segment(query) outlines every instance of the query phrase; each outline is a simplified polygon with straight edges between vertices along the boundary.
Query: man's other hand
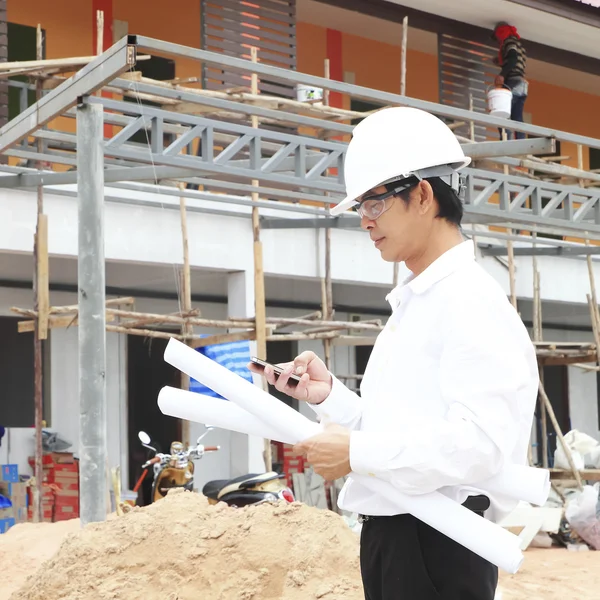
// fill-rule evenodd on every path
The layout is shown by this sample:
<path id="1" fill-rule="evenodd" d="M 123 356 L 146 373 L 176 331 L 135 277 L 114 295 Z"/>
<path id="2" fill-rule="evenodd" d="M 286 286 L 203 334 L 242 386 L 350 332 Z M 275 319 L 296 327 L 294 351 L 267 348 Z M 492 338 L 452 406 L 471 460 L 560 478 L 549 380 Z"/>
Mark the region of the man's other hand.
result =
<path id="1" fill-rule="evenodd" d="M 321 475 L 326 481 L 333 481 L 347 475 L 351 472 L 350 459 L 350 430 L 338 425 L 329 425 L 323 432 L 296 445 L 295 450 L 299 453 L 306 456 L 307 460 L 317 474 Z"/>

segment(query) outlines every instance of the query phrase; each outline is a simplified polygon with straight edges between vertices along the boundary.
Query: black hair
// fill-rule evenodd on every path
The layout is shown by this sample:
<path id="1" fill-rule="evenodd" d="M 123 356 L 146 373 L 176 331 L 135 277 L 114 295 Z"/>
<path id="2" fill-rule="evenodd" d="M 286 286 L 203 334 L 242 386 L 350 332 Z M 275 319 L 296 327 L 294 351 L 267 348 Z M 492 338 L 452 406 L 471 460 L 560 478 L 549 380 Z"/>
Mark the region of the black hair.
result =
<path id="1" fill-rule="evenodd" d="M 426 180 L 431 186 L 439 207 L 439 211 L 436 217 L 443 219 L 456 226 L 460 227 L 463 216 L 463 205 L 456 191 L 439 177 L 426 178 Z M 411 190 L 420 182 L 415 177 L 415 183 L 405 190 L 398 194 L 405 202 L 409 202 L 409 195 Z M 398 184 L 397 183 L 386 184 L 386 188 L 390 189 Z"/>

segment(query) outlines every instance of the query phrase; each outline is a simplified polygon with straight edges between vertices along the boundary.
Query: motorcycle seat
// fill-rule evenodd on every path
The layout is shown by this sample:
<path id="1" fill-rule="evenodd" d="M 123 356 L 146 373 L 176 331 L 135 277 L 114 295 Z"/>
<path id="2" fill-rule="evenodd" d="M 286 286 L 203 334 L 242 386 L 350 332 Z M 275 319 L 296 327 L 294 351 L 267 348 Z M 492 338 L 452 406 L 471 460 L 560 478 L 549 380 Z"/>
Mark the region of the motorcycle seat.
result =
<path id="1" fill-rule="evenodd" d="M 220 499 L 223 495 L 241 489 L 246 489 L 254 485 L 283 477 L 284 476 L 274 472 L 258 474 L 249 473 L 229 480 L 215 480 L 207 482 L 204 486 L 202 490 L 203 495 L 211 499 L 216 500 Z"/>

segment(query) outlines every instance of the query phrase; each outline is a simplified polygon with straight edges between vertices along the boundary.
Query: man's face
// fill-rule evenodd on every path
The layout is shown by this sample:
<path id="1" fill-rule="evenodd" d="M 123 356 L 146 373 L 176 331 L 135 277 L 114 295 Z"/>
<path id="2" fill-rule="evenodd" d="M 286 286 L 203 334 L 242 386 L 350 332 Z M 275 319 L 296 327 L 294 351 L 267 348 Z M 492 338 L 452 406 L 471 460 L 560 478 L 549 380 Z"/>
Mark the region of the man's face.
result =
<path id="1" fill-rule="evenodd" d="M 408 202 L 397 196 L 385 200 L 387 210 L 375 220 L 365 217 L 361 218 L 361 228 L 366 229 L 384 261 L 393 262 L 404 262 L 423 253 L 427 246 L 437 208 L 430 185 L 426 182 L 422 182 L 408 192 L 403 195 L 408 197 Z M 364 198 L 370 195 L 385 193 L 386 189 L 383 185 L 370 191 Z"/>

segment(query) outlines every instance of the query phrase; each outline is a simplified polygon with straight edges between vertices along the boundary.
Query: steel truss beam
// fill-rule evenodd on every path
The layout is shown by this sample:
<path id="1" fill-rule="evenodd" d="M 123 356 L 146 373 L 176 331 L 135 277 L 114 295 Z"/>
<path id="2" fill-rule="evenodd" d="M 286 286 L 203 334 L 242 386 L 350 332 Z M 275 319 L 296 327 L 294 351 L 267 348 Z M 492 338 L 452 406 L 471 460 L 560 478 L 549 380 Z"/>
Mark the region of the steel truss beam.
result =
<path id="1" fill-rule="evenodd" d="M 36 103 L 21 113 L 0 129 L 0 153 L 12 146 L 54 118 L 60 115 L 77 103 L 79 97 L 93 92 L 99 89 L 119 75 L 132 67 L 136 61 L 136 36 L 126 36 L 52 91 L 45 95 Z"/>
<path id="2" fill-rule="evenodd" d="M 527 230 L 568 235 L 575 235 L 583 238 L 600 239 L 600 191 L 566 186 L 530 180 L 525 178 L 471 169 L 465 169 L 465 222 L 503 225 Z M 324 219 L 273 219 L 264 220 L 264 228 L 281 228 L 332 227 L 335 221 L 328 222 Z M 347 227 L 359 226 L 359 219 L 349 220 L 342 226 Z"/>
<path id="3" fill-rule="evenodd" d="M 546 256 L 569 257 L 575 257 L 591 255 L 600 255 L 600 248 L 596 246 L 581 246 L 577 247 L 567 246 L 559 246 L 555 247 L 516 247 L 512 249 L 515 256 Z M 487 246 L 480 245 L 479 247 L 483 256 L 508 256 L 508 251 L 506 247 L 498 246 Z M 544 240 L 537 240 L 544 244 Z"/>
<path id="4" fill-rule="evenodd" d="M 439 115 L 498 126 L 506 126 L 543 137 L 532 139 L 463 145 L 466 153 L 477 158 L 553 152 L 554 138 L 600 148 L 599 140 L 505 120 L 277 68 L 142 37 L 123 39 L 0 131 L 0 149 L 9 147 L 24 138 L 26 144 L 5 153 L 25 158 L 74 165 L 77 148 L 75 136 L 69 133 L 36 129 L 58 114 L 69 114 L 74 103 L 101 105 L 105 109 L 106 123 L 119 125 L 120 130 L 104 142 L 105 182 L 124 187 L 119 181 L 156 181 L 164 179 L 182 180 L 224 191 L 257 192 L 264 197 L 292 200 L 316 200 L 324 204 L 336 202 L 343 193 L 343 159 L 347 147 L 345 143 L 268 130 L 126 102 L 87 95 L 128 69 L 140 48 L 193 58 L 289 82 L 307 83 L 385 104 L 402 104 L 425 109 Z M 560 185 L 489 171 L 466 169 L 465 174 L 465 222 L 489 224 L 600 239 L 600 191 Z M 228 110 L 274 118 L 281 113 L 269 109 L 147 84 L 115 79 L 119 86 Z M 22 172 L 0 178 L 0 187 L 68 184 L 76 181 L 77 173 Z M 357 219 L 348 215 L 338 221 L 290 219 L 285 223 L 270 220 L 263 223 L 270 228 L 314 226 L 353 227 Z M 287 114 L 282 118 L 298 125 L 318 125 L 326 129 L 331 123 L 326 120 Z M 28 144 L 26 138 L 35 131 L 34 135 L 44 140 L 47 149 L 43 153 Z M 142 130 L 149 134 L 150 146 L 132 142 L 132 137 Z M 349 125 L 332 123 L 339 134 L 351 129 Z M 251 187 L 250 181 L 260 181 L 258 188 Z"/>
<path id="5" fill-rule="evenodd" d="M 537 137 L 553 138 L 600 149 L 600 139 L 509 120 L 482 113 L 478 113 L 467 110 L 409 97 L 315 76 L 238 58 L 180 45 L 144 36 L 137 36 L 139 50 L 153 51 L 197 60 L 203 63 L 217 65 L 246 73 L 256 73 L 260 76 L 283 82 L 313 86 L 371 101 L 381 105 L 402 105 L 422 109 L 443 117 L 480 124 L 495 128 L 503 128 L 522 132 Z"/>
<path id="6" fill-rule="evenodd" d="M 308 137 L 252 128 L 247 126 L 176 113 L 159 109 L 101 98 L 91 97 L 85 100 L 91 104 L 101 103 L 106 109 L 124 112 L 138 116 L 135 120 L 105 143 L 105 156 L 145 163 L 185 168 L 201 173 L 210 173 L 265 181 L 290 186 L 299 186 L 331 192 L 343 193 L 343 159 L 346 145 L 339 142 L 324 141 Z M 144 148 L 126 142 L 143 126 L 150 126 L 151 148 Z M 173 140 L 166 142 L 164 132 L 165 122 L 176 123 L 187 127 L 187 131 Z M 293 160 L 293 170 L 289 175 L 276 172 L 289 157 Z M 219 133 L 233 137 L 233 141 L 225 145 L 215 140 Z M 201 145 L 200 156 L 193 154 L 189 146 L 197 139 Z M 330 167 L 336 171 L 335 176 L 325 174 Z M 235 160 L 244 160 L 241 166 Z"/>

